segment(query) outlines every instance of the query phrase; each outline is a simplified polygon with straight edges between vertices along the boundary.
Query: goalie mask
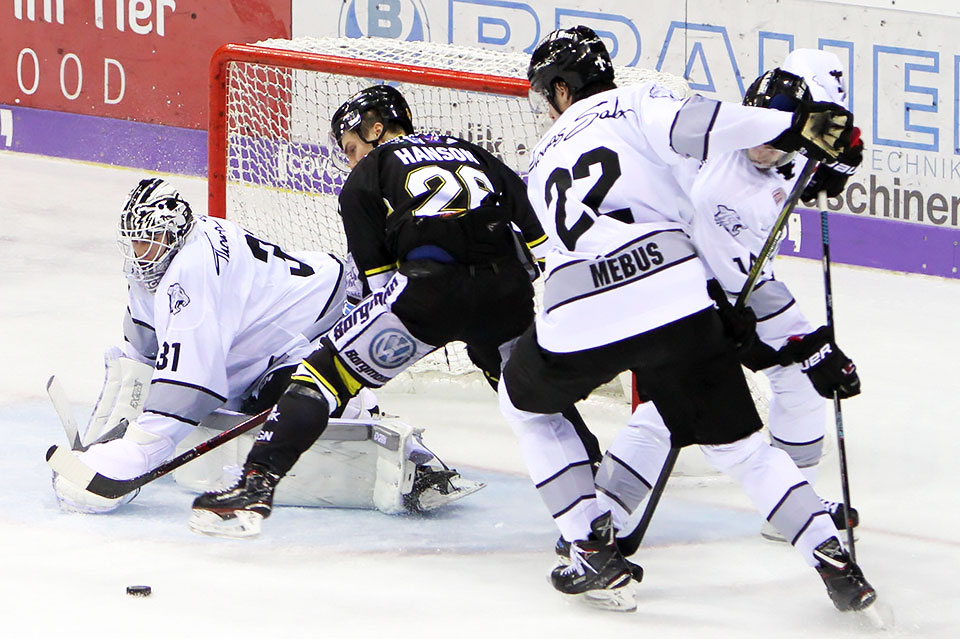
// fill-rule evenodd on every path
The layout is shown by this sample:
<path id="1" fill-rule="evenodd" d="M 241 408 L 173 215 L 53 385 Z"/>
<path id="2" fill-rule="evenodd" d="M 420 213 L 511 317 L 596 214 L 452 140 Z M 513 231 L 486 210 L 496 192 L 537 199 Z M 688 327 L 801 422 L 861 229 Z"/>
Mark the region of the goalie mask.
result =
<path id="1" fill-rule="evenodd" d="M 593 84 L 611 84 L 614 79 L 614 69 L 608 52 L 603 42 L 591 28 L 584 26 L 576 26 L 568 29 L 559 29 L 546 36 L 533 52 L 527 74 L 530 85 L 530 103 L 536 113 L 543 112 L 543 98 L 558 111 L 555 99 L 555 86 L 557 81 L 563 81 L 570 89 L 572 98 L 575 102 L 584 88 Z"/>
<path id="2" fill-rule="evenodd" d="M 156 288 L 177 251 L 182 247 L 195 222 L 190 206 L 173 186 L 159 178 L 141 180 L 129 195 L 120 217 L 118 232 L 118 244 L 125 259 L 124 271 L 129 279 L 139 282 L 152 292 Z"/>
<path id="3" fill-rule="evenodd" d="M 778 68 L 767 72 L 757 78 L 746 91 L 743 101 L 743 105 L 790 112 L 794 112 L 801 102 L 812 101 L 812 96 L 804 78 Z M 776 149 L 769 145 L 747 148 L 747 155 L 756 168 L 765 170 L 786 165 L 794 159 L 796 152 L 789 153 Z"/>
<path id="4" fill-rule="evenodd" d="M 353 131 L 366 143 L 376 147 L 391 124 L 398 125 L 407 134 L 413 133 L 412 114 L 407 102 L 403 96 L 396 88 L 386 85 L 375 85 L 361 90 L 344 102 L 335 112 L 331 119 L 331 126 L 329 146 L 334 161 L 342 170 L 347 163 L 342 151 L 342 138 L 345 133 Z M 371 111 L 375 114 L 376 120 L 384 123 L 384 128 L 380 135 L 373 139 L 365 139 L 361 126 L 364 121 L 364 115 Z"/>

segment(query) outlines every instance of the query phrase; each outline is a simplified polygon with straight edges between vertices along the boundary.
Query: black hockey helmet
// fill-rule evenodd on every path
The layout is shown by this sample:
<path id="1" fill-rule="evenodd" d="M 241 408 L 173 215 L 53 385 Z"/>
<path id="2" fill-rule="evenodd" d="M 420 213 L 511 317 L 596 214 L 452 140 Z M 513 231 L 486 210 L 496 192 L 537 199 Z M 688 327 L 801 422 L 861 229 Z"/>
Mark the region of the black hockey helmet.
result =
<path id="1" fill-rule="evenodd" d="M 614 81 L 614 69 L 608 52 L 603 42 L 591 28 L 581 25 L 566 29 L 556 30 L 546 36 L 533 52 L 527 74 L 531 86 L 531 90 L 543 96 L 555 107 L 555 82 L 561 80 L 567 84 L 575 101 L 578 96 L 578 92 L 587 86 L 600 83 L 608 84 Z"/>
<path id="2" fill-rule="evenodd" d="M 385 124 L 396 123 L 408 134 L 413 132 L 412 117 L 407 101 L 396 88 L 386 85 L 375 85 L 358 91 L 338 108 L 331 119 L 331 134 L 339 148 L 345 132 L 359 130 L 363 114 L 373 109 Z M 376 146 L 379 139 L 363 141 Z"/>
<path id="3" fill-rule="evenodd" d="M 764 73 L 755 80 L 746 91 L 743 101 L 743 105 L 793 112 L 801 102 L 813 100 L 812 95 L 804 79 L 799 76 L 778 68 Z"/>

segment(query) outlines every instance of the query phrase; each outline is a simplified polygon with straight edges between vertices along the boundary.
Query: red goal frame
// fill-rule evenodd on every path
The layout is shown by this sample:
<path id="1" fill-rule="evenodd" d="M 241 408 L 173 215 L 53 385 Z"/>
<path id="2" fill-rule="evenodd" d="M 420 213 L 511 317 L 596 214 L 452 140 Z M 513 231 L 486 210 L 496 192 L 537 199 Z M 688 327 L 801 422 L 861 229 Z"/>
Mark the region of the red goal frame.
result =
<path id="1" fill-rule="evenodd" d="M 229 43 L 220 47 L 212 56 L 209 69 L 208 162 L 208 216 L 226 218 L 227 157 L 228 132 L 227 96 L 229 65 L 233 63 L 248 63 L 268 65 L 298 70 L 308 70 L 392 81 L 403 82 L 519 97 L 527 96 L 530 84 L 524 79 L 381 62 L 235 43 Z"/>

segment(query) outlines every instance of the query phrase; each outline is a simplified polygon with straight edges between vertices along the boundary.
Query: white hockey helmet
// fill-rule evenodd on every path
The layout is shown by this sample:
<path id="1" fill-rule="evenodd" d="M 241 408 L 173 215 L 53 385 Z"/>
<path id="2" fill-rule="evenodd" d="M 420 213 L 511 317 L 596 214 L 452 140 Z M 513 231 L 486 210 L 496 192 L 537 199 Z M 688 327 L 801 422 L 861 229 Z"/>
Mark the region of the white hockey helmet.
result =
<path id="1" fill-rule="evenodd" d="M 172 185 L 159 178 L 143 179 L 130 193 L 120 217 L 117 240 L 125 260 L 124 271 L 129 279 L 140 283 L 151 291 L 155 291 L 162 277 L 176 253 L 184 243 L 195 222 L 190 206 Z"/>
<path id="2" fill-rule="evenodd" d="M 795 49 L 785 59 L 781 67 L 785 71 L 792 73 L 804 79 L 811 93 L 813 99 L 817 101 L 827 101 L 842 105 L 846 103 L 847 91 L 842 68 L 839 58 L 833 53 L 826 51 L 814 49 Z"/>

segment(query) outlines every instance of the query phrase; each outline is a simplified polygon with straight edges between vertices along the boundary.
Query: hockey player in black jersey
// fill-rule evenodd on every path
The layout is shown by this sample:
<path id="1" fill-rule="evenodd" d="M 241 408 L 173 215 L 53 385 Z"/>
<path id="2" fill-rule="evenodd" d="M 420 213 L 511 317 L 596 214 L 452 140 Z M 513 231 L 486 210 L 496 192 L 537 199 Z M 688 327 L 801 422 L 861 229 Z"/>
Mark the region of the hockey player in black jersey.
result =
<path id="1" fill-rule="evenodd" d="M 396 88 L 376 85 L 356 93 L 335 112 L 331 122 L 334 145 L 342 150 L 351 170 L 338 199 L 348 246 L 369 294 L 321 340 L 321 347 L 301 363 L 251 451 L 238 484 L 224 492 L 203 494 L 195 500 L 191 528 L 212 534 L 230 534 L 234 528 L 257 529 L 270 511 L 274 488 L 298 458 L 324 432 L 329 416 L 338 416 L 349 399 L 365 387 L 379 387 L 434 350 L 452 341 L 465 341 L 472 359 L 495 385 L 500 376 L 500 363 L 513 341 L 532 323 L 534 315 L 532 280 L 538 272 L 531 253 L 547 240 L 528 202 L 524 182 L 502 162 L 482 148 L 455 137 L 414 133 L 409 106 Z M 596 462 L 600 457 L 599 445 L 583 424 L 571 403 L 564 413 Z"/>

